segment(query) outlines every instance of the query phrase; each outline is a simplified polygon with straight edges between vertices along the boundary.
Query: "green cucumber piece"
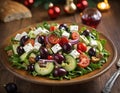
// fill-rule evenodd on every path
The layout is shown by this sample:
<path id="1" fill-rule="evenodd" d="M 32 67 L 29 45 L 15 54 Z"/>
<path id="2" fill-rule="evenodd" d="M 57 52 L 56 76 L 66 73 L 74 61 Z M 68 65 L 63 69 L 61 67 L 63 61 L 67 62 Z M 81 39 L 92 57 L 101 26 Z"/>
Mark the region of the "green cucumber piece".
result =
<path id="1" fill-rule="evenodd" d="M 28 55 L 28 53 L 24 52 L 26 53 L 23 53 L 20 57 L 21 61 L 25 61 Z"/>
<path id="2" fill-rule="evenodd" d="M 90 42 L 89 41 L 84 35 L 80 35 L 80 39 L 82 40 L 79 41 L 83 41 L 85 44 L 89 45 Z"/>
<path id="3" fill-rule="evenodd" d="M 40 68 L 39 63 L 35 63 L 35 70 L 38 74 L 39 75 L 44 76 L 49 74 L 53 71 L 54 67 L 54 66 L 53 62 L 47 62 L 46 65 L 46 67 L 41 67 Z"/>
<path id="4" fill-rule="evenodd" d="M 35 38 L 37 36 L 33 33 L 35 32 L 31 30 L 28 34 L 29 37 L 31 38 Z"/>
<path id="5" fill-rule="evenodd" d="M 97 46 L 100 52 L 101 51 L 103 50 L 103 47 L 100 41 L 97 41 L 98 46 Z"/>
<path id="6" fill-rule="evenodd" d="M 67 55 L 65 56 L 66 62 L 65 60 L 66 64 L 65 62 L 63 69 L 64 68 L 68 71 L 72 71 L 76 68 L 77 64 L 76 59 L 75 61 L 75 57 L 74 59 L 71 55 Z"/>
<path id="7" fill-rule="evenodd" d="M 14 54 L 18 54 L 17 51 L 17 46 L 18 48 L 19 44 L 13 44 L 12 46 Z"/>

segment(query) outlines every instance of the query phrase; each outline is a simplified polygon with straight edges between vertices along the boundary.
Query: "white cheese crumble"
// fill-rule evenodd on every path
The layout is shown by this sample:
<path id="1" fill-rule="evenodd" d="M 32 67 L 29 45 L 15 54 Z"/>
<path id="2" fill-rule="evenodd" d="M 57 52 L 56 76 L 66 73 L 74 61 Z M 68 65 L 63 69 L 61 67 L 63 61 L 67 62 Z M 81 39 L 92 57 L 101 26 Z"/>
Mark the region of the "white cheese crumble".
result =
<path id="1" fill-rule="evenodd" d="M 20 41 L 21 38 L 21 34 L 18 33 L 15 37 L 14 39 Z"/>
<path id="2" fill-rule="evenodd" d="M 96 40 L 90 40 L 90 45 L 96 47 L 94 46 L 98 46 L 98 45 Z"/>
<path id="3" fill-rule="evenodd" d="M 41 46 L 41 44 L 37 42 L 35 42 L 34 46 L 34 50 L 35 49 L 39 50 Z"/>
<path id="4" fill-rule="evenodd" d="M 62 36 L 64 36 L 68 38 L 70 37 L 70 33 L 69 33 L 65 31 L 63 31 Z"/>
<path id="5" fill-rule="evenodd" d="M 54 53 L 56 53 L 62 49 L 62 47 L 58 44 L 55 45 L 51 48 Z"/>
<path id="6" fill-rule="evenodd" d="M 76 31 L 78 31 L 78 25 L 70 25 L 70 30 L 71 32 Z"/>
<path id="7" fill-rule="evenodd" d="M 42 34 L 48 34 L 49 32 L 47 29 L 39 27 L 40 28 L 37 28 L 34 32 L 35 35 Z"/>
<path id="8" fill-rule="evenodd" d="M 80 54 L 77 50 L 73 49 L 75 50 L 71 50 L 73 51 L 69 54 L 71 55 L 75 58 L 77 58 L 81 55 Z"/>
<path id="9" fill-rule="evenodd" d="M 28 35 L 27 32 L 23 32 L 22 34 L 21 32 L 21 38 L 26 35 Z"/>
<path id="10" fill-rule="evenodd" d="M 20 39 L 24 36 L 28 34 L 25 32 L 24 32 L 20 34 L 19 33 L 16 35 L 14 39 L 20 41 Z"/>
<path id="11" fill-rule="evenodd" d="M 23 47 L 26 53 L 31 52 L 29 51 L 33 50 L 33 47 L 31 43 L 26 44 L 24 47 Z"/>

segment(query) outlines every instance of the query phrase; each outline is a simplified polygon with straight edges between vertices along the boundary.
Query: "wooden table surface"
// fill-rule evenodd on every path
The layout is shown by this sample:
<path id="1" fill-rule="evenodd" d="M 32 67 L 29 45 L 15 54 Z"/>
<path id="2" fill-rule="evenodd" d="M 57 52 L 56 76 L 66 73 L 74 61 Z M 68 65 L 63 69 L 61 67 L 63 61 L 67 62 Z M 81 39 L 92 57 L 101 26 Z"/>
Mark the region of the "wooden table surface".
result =
<path id="1" fill-rule="evenodd" d="M 18 91 L 21 93 L 74 93 L 100 93 L 106 82 L 115 71 L 117 70 L 115 64 L 109 69 L 106 73 L 92 81 L 82 84 L 66 86 L 49 86 L 34 84 L 23 80 L 15 76 L 4 68 L 0 62 L 0 85 L 3 84 L 5 84 L 9 82 L 14 82 L 16 83 L 18 87 Z M 118 1 L 110 0 L 111 9 L 109 11 L 102 13 L 103 16 L 101 22 L 98 27 L 97 30 L 98 30 L 104 34 L 113 41 L 117 49 L 118 53 L 118 58 L 120 54 L 120 27 L 119 29 L 120 25 L 120 4 L 119 6 L 120 1 Z M 38 23 L 44 21 L 50 21 L 52 20 L 48 17 L 47 10 L 38 8 L 33 8 L 31 9 L 33 16 L 31 19 L 24 19 L 19 21 L 15 21 L 7 23 L 4 23 L 0 22 L 0 47 L 5 38 L 11 34 L 12 34 L 18 30 L 25 27 L 35 23 Z M 65 14 L 62 9 L 62 12 L 58 19 L 51 21 L 67 22 L 74 22 L 81 23 L 81 19 L 80 18 L 79 13 L 77 13 L 74 15 L 69 15 L 71 16 L 65 15 Z M 112 89 L 111 93 L 120 93 L 120 82 L 119 84 L 120 78 L 118 78 L 115 83 Z M 3 87 L 1 85 L 0 88 L 0 93 L 6 93 Z M 2 60 L 1 58 L 0 60 Z"/>

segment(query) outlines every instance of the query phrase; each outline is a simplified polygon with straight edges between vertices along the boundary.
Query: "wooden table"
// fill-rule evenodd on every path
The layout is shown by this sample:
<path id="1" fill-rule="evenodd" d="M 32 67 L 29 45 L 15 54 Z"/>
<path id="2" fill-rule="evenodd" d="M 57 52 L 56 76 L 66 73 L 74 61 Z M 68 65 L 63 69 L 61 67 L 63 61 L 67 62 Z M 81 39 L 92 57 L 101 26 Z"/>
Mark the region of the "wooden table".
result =
<path id="1" fill-rule="evenodd" d="M 39 85 L 28 82 L 21 79 L 15 76 L 4 68 L 0 62 L 0 84 L 5 84 L 12 81 L 16 83 L 18 87 L 18 91 L 21 93 L 74 93 L 100 93 L 106 82 L 110 77 L 116 70 L 116 68 L 115 64 L 111 67 L 109 71 L 106 72 L 106 73 L 92 81 L 82 84 L 66 86 L 51 86 Z M 111 8 L 109 11 L 102 13 L 103 16 L 101 22 L 98 27 L 97 29 L 100 31 L 113 41 L 117 49 L 118 53 L 118 58 L 120 54 L 120 40 L 120 27 L 120 14 L 119 10 L 120 8 L 119 4 L 120 2 L 118 1 L 111 0 L 110 2 Z M 32 24 L 37 23 L 44 21 L 51 21 L 48 16 L 47 11 L 48 10 L 37 8 L 33 8 L 31 9 L 33 16 L 31 19 L 25 19 L 8 23 L 4 23 L 0 22 L 0 45 L 1 47 L 2 43 L 6 37 L 13 33 L 21 28 L 23 28 Z M 65 14 L 62 9 L 62 12 L 59 18 L 52 21 L 67 22 L 74 22 L 81 23 L 81 19 L 80 18 L 79 13 L 77 13 L 74 15 L 69 15 L 71 16 L 65 15 Z M 113 87 L 111 93 L 119 93 L 120 89 L 120 82 L 119 84 L 120 78 L 118 78 Z M 0 93 L 6 93 L 3 87 L 1 85 L 0 88 Z M 0 60 L 2 60 L 1 58 Z"/>

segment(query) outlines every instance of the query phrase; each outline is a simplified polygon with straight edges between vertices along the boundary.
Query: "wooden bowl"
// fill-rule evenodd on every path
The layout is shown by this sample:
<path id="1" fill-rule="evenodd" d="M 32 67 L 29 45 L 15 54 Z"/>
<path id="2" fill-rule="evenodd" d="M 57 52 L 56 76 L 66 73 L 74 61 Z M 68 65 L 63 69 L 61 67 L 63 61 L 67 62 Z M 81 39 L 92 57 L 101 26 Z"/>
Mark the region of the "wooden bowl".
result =
<path id="1" fill-rule="evenodd" d="M 28 29 L 37 25 L 37 24 L 33 25 L 32 25 L 28 27 L 24 28 L 9 36 L 8 38 L 4 39 L 3 45 L 2 46 L 0 50 L 0 55 L 1 61 L 5 67 L 7 69 L 15 75 L 18 76 L 18 77 L 28 81 L 31 82 L 39 84 L 50 85 L 65 85 L 78 84 L 86 82 L 92 80 L 97 77 L 106 72 L 112 65 L 116 60 L 117 56 L 117 52 L 115 47 L 111 40 L 106 37 L 106 36 L 101 33 L 100 32 L 100 37 L 101 39 L 105 39 L 107 42 L 105 47 L 110 53 L 110 57 L 109 57 L 107 62 L 102 66 L 102 68 L 96 70 L 91 72 L 92 73 L 89 73 L 85 75 L 74 78 L 70 80 L 51 80 L 48 78 L 37 76 L 35 77 L 27 73 L 29 72 L 21 70 L 15 68 L 11 66 L 10 62 L 8 62 L 8 57 L 6 51 L 4 51 L 4 48 L 8 45 L 9 45 L 11 37 L 15 36 L 18 33 L 20 33 L 24 31 L 28 31 Z M 79 27 L 83 27 L 83 25 L 79 24 Z M 91 27 L 87 27 L 88 29 L 92 29 Z"/>

